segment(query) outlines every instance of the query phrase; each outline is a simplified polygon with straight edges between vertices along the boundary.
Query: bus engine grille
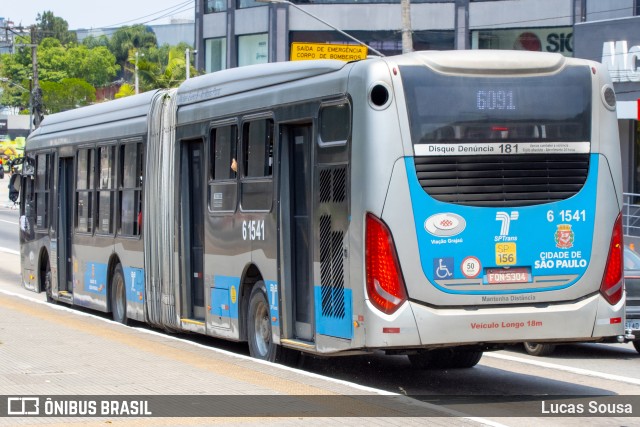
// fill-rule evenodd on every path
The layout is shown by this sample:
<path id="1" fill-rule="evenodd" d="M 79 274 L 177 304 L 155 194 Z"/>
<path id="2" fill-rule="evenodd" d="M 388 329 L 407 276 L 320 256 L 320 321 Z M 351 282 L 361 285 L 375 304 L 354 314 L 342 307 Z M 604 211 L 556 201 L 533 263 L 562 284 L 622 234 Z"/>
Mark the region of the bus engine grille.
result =
<path id="1" fill-rule="evenodd" d="M 483 155 L 459 156 L 429 156 L 415 157 L 415 165 L 418 179 L 422 187 L 430 196 L 439 201 L 463 205 L 493 207 L 527 206 L 564 200 L 578 193 L 586 181 L 589 168 L 589 153 L 585 154 L 481 156 Z"/>

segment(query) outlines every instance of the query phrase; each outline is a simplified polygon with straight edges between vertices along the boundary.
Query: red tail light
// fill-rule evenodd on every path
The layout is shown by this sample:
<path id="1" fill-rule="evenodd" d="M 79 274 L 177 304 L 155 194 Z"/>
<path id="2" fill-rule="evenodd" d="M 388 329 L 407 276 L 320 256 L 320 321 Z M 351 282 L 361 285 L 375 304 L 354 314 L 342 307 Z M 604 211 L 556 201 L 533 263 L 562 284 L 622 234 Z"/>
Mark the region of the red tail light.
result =
<path id="1" fill-rule="evenodd" d="M 371 214 L 367 214 L 366 221 L 365 243 L 366 283 L 368 295 L 371 303 L 378 309 L 387 314 L 395 312 L 407 299 L 404 281 L 401 272 L 392 236 L 387 226 L 379 219 Z"/>
<path id="2" fill-rule="evenodd" d="M 614 225 L 611 239 L 607 261 L 603 278 L 600 288 L 600 292 L 611 305 L 615 305 L 621 300 L 623 293 L 623 263 L 622 214 L 619 215 Z"/>

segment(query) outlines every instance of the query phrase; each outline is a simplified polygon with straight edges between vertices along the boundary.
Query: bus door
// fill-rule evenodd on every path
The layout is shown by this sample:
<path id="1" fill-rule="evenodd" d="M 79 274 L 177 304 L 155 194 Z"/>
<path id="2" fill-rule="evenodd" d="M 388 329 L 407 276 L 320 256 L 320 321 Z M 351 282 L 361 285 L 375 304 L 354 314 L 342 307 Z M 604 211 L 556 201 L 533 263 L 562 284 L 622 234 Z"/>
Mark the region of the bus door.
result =
<path id="1" fill-rule="evenodd" d="M 191 319 L 204 321 L 205 317 L 204 278 L 204 214 L 205 210 L 204 189 L 204 146 L 201 140 L 183 142 L 181 157 L 181 183 L 180 192 L 182 261 L 183 281 L 182 293 L 183 307 L 182 317 L 186 316 Z"/>
<path id="2" fill-rule="evenodd" d="M 291 284 L 285 293 L 285 313 L 292 313 L 286 318 L 293 324 L 289 331 L 285 330 L 285 336 L 306 341 L 314 341 L 313 313 L 312 240 L 311 224 L 312 216 L 312 193 L 311 189 L 312 177 L 311 170 L 312 124 L 281 125 L 282 167 L 282 196 L 283 204 L 281 218 L 281 228 L 284 239 L 283 244 L 284 266 L 284 284 Z"/>
<path id="3" fill-rule="evenodd" d="M 58 185 L 57 204 L 58 214 L 56 236 L 58 244 L 57 251 L 58 291 L 63 293 L 63 297 L 65 291 L 71 293 L 73 290 L 72 279 L 73 281 L 72 250 L 73 210 L 73 196 L 74 192 L 73 185 L 73 157 L 60 157 L 58 167 L 59 180 Z"/>

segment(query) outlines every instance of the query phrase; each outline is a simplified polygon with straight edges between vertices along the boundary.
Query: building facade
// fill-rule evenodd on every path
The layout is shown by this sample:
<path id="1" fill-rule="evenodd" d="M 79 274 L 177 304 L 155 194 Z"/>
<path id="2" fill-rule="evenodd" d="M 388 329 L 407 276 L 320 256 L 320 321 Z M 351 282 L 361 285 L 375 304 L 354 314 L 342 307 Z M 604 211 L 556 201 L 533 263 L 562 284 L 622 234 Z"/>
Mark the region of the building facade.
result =
<path id="1" fill-rule="evenodd" d="M 543 50 L 573 56 L 573 24 L 585 19 L 588 0 L 410 0 L 410 26 L 403 25 L 401 0 L 295 0 L 296 5 L 312 16 L 288 4 L 250 0 L 197 0 L 195 14 L 196 64 L 199 69 L 209 72 L 250 64 L 289 60 L 292 43 L 307 42 L 330 43 L 353 43 L 349 39 L 325 24 L 322 20 L 346 32 L 386 55 L 402 53 L 402 30 L 410 30 L 414 50 L 472 49 L 481 48 Z"/>

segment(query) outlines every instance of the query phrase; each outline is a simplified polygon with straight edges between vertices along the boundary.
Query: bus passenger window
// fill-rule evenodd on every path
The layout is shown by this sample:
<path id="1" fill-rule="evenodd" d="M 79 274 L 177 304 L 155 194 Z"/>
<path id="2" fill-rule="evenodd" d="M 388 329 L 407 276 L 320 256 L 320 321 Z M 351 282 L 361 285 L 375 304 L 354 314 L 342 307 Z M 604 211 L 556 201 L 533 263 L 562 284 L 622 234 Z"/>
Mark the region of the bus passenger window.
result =
<path id="1" fill-rule="evenodd" d="M 320 126 L 319 134 L 320 138 L 320 145 L 345 145 L 350 135 L 351 127 L 351 112 L 349 103 L 345 102 L 337 105 L 331 105 L 322 107 L 319 118 Z"/>
<path id="2" fill-rule="evenodd" d="M 263 119 L 245 123 L 243 127 L 242 150 L 242 159 L 241 206 L 244 211 L 267 211 L 271 210 L 273 194 L 273 185 L 272 181 L 273 165 L 274 124 L 272 119 Z"/>
<path id="3" fill-rule="evenodd" d="M 257 120 L 244 124 L 243 141 L 243 177 L 264 177 L 272 175 L 273 159 L 273 121 L 269 119 L 267 120 Z"/>
<path id="4" fill-rule="evenodd" d="M 41 229 L 48 227 L 49 223 L 48 213 L 50 186 L 51 176 L 50 172 L 51 168 L 50 166 L 51 158 L 50 154 L 37 155 L 36 162 L 35 191 L 36 203 L 36 228 Z"/>
<path id="5" fill-rule="evenodd" d="M 99 147 L 99 158 L 100 163 L 98 189 L 98 221 L 97 232 L 108 234 L 113 234 L 113 223 L 112 218 L 113 208 L 115 204 L 115 146 Z"/>
<path id="6" fill-rule="evenodd" d="M 237 156 L 236 152 L 237 140 L 237 125 L 230 125 L 217 128 L 211 130 L 211 148 L 210 152 L 212 157 L 210 163 L 211 167 L 210 178 L 214 180 L 222 180 L 235 179 L 237 175 Z M 234 171 L 233 164 L 236 161 L 236 168 Z"/>
<path id="7" fill-rule="evenodd" d="M 120 175 L 121 182 L 120 191 L 120 213 L 119 234 L 123 235 L 132 236 L 140 235 L 141 221 L 139 223 L 139 218 L 142 211 L 142 201 L 141 197 L 142 189 L 143 151 L 141 143 L 129 143 L 120 147 L 120 162 L 121 166 Z"/>
<path id="8" fill-rule="evenodd" d="M 82 232 L 89 233 L 93 232 L 93 197 L 95 185 L 95 168 L 94 149 L 80 149 L 77 153 L 76 190 L 76 220 L 75 225 L 77 231 Z"/>

